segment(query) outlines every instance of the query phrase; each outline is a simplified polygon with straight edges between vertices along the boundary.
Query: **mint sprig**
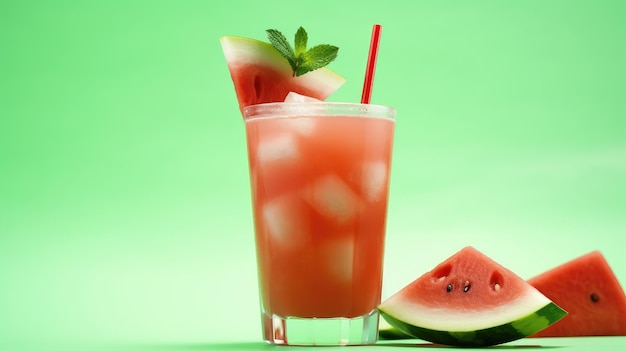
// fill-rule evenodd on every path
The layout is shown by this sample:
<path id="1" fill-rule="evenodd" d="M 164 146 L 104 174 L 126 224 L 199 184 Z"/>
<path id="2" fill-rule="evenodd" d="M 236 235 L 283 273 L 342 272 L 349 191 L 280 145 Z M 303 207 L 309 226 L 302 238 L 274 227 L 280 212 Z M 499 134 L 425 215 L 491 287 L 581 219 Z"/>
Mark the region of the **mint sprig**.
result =
<path id="1" fill-rule="evenodd" d="M 300 76 L 306 73 L 326 66 L 336 58 L 338 53 L 338 47 L 326 44 L 316 45 L 307 50 L 307 45 L 308 37 L 307 33 L 303 27 L 299 27 L 295 35 L 294 42 L 295 51 L 284 35 L 279 31 L 275 29 L 270 29 L 266 30 L 267 35 L 270 42 L 273 46 L 289 63 L 293 71 L 293 76 Z"/>

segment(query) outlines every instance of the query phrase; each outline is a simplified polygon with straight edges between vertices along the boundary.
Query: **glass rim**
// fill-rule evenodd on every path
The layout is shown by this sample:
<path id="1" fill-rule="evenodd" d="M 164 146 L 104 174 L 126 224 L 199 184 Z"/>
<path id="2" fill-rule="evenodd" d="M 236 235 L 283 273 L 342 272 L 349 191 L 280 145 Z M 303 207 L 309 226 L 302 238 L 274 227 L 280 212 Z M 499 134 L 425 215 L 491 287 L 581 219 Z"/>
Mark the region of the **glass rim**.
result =
<path id="1" fill-rule="evenodd" d="M 246 120 L 261 118 L 280 117 L 300 117 L 305 116 L 328 117 L 334 116 L 357 117 L 382 118 L 395 121 L 396 117 L 396 109 L 392 107 L 383 105 L 346 102 L 329 102 L 322 101 L 318 102 L 276 102 L 257 104 L 246 106 L 243 110 L 243 115 Z"/>

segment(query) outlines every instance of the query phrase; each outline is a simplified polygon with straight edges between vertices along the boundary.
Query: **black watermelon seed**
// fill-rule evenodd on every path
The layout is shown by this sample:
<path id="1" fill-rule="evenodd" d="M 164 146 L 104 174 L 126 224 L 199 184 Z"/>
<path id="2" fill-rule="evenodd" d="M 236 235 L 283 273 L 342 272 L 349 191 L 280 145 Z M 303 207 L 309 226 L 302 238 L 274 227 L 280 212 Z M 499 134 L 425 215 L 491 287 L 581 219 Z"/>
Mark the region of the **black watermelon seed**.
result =
<path id="1" fill-rule="evenodd" d="M 594 303 L 600 302 L 599 301 L 599 296 L 595 293 L 591 293 L 590 296 L 590 300 Z"/>
<path id="2" fill-rule="evenodd" d="M 453 289 L 453 285 L 452 284 L 448 284 L 446 290 L 449 294 Z"/>

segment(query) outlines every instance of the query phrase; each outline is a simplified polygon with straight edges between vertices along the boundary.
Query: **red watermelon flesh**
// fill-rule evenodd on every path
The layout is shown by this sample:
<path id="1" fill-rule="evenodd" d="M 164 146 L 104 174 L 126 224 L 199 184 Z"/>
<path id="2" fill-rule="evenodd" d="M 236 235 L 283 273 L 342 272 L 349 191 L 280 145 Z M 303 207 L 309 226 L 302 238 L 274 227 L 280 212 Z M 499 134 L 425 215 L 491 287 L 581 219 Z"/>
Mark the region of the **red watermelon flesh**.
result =
<path id="1" fill-rule="evenodd" d="M 532 288 L 522 279 L 506 268 L 497 263 L 471 246 L 468 246 L 438 265 L 431 271 L 415 281 L 404 290 L 403 294 L 410 295 L 420 303 L 433 308 L 439 308 L 448 307 L 461 310 L 476 310 L 499 306 L 505 302 L 515 300 L 520 293 Z M 452 300 L 452 296 L 460 297 Z"/>
<path id="2" fill-rule="evenodd" d="M 290 91 L 320 100 L 324 100 L 344 83 L 345 79 L 336 73 L 325 67 L 310 72 L 294 78 L 292 69 L 288 62 L 271 44 L 252 39 L 232 36 L 225 36 L 220 39 L 221 44 L 235 89 L 240 109 L 250 105 L 273 102 L 282 102 Z"/>
<path id="3" fill-rule="evenodd" d="M 528 282 L 561 307 L 568 311 L 568 315 L 557 323 L 533 335 L 535 337 L 588 336 L 607 336 L 626 335 L 626 297 L 620 284 L 603 255 L 598 251 L 594 251 L 585 255 L 570 261 L 545 272 L 529 280 Z"/>

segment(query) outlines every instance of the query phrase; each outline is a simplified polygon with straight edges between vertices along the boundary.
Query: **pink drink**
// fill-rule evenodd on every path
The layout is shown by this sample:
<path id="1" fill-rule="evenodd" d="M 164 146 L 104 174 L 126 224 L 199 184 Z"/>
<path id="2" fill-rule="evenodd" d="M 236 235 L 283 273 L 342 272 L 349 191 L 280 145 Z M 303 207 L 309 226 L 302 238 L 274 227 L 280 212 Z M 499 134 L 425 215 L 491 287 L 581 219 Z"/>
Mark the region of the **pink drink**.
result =
<path id="1" fill-rule="evenodd" d="M 256 238 L 259 281 L 265 338 L 270 343 L 325 343 L 290 334 L 289 319 L 339 319 L 347 321 L 368 318 L 370 323 L 377 323 L 376 306 L 380 303 L 384 242 L 395 111 L 389 108 L 371 105 L 318 103 L 278 103 L 247 107 L 245 112 Z M 358 340 L 340 336 L 338 342 L 347 344 L 376 342 L 375 335 L 367 335 Z"/>

